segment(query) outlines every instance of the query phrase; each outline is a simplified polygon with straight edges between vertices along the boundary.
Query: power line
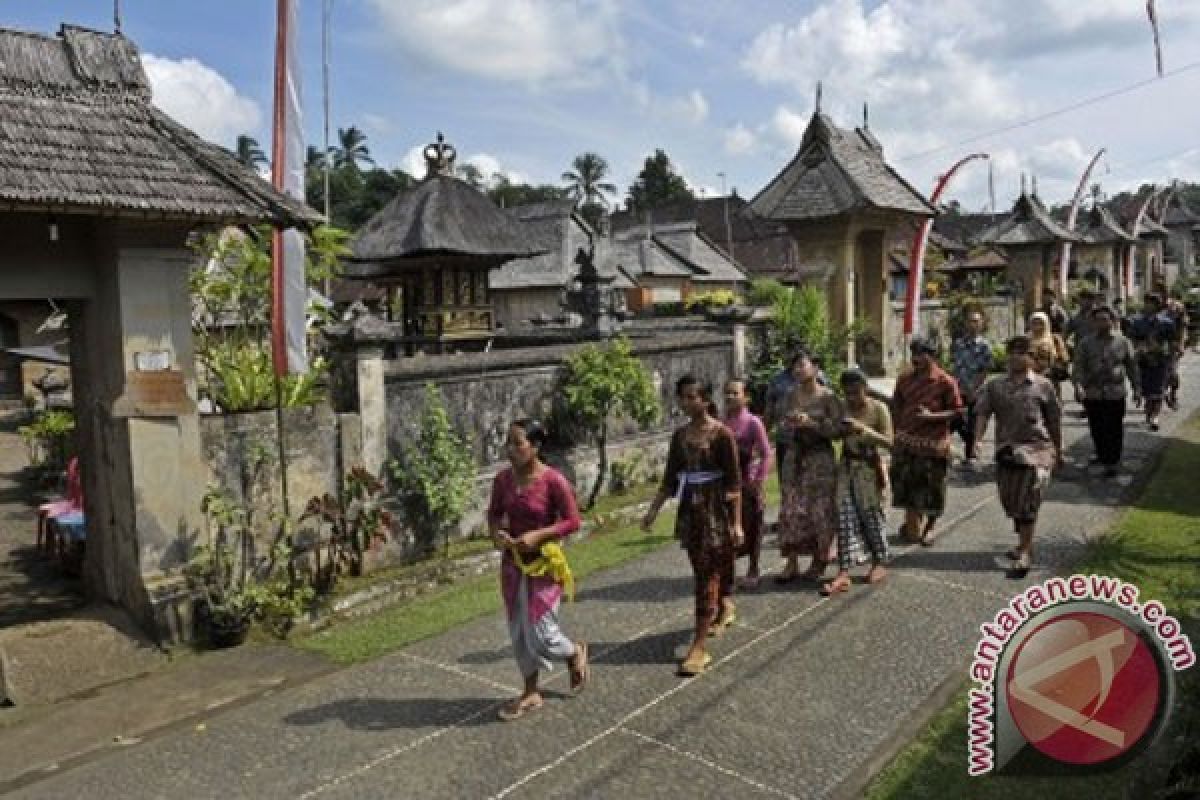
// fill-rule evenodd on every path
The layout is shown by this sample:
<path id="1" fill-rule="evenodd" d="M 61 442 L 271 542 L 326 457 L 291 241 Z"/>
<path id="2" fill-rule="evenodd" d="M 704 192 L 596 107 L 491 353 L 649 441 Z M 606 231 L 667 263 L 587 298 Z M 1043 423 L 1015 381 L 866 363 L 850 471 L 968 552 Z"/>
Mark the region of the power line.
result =
<path id="1" fill-rule="evenodd" d="M 940 146 L 921 152 L 897 158 L 901 162 L 918 160 L 1002 134 L 1030 126 L 1137 90 L 1157 82 L 1200 68 L 1200 61 L 1194 61 L 1164 74 L 1161 78 L 1155 77 L 1147 79 L 1069 104 L 1059 108 L 998 128 L 979 133 L 955 143 Z"/>

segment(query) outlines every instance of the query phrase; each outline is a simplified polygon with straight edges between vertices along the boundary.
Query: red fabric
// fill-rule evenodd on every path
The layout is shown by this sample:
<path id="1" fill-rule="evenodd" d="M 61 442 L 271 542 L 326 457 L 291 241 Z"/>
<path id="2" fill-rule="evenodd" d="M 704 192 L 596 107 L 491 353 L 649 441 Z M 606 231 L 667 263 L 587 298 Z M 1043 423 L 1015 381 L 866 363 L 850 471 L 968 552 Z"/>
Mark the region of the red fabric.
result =
<path id="1" fill-rule="evenodd" d="M 489 523 L 502 526 L 514 537 L 532 531 L 550 527 L 555 536 L 562 538 L 579 529 L 581 521 L 572 487 L 563 475 L 553 468 L 545 467 L 539 476 L 528 486 L 518 487 L 511 468 L 504 470 L 495 476 L 487 515 Z M 548 578 L 530 576 L 528 583 L 530 593 L 528 605 L 530 621 L 535 622 L 560 601 L 563 587 Z M 510 620 L 518 607 L 516 602 L 521 573 L 507 550 L 503 556 L 501 568 L 501 589 Z"/>

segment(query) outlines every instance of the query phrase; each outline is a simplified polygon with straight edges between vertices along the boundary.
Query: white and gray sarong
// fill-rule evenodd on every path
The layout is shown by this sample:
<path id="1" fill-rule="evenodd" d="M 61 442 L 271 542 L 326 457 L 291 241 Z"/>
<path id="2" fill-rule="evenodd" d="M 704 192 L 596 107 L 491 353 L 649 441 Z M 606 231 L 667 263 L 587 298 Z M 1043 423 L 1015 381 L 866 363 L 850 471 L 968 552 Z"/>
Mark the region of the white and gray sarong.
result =
<path id="1" fill-rule="evenodd" d="M 576 646 L 562 631 L 558 618 L 558 603 L 534 623 L 529 618 L 529 594 L 528 577 L 522 573 L 517 593 L 517 605 L 514 616 L 508 623 L 510 636 L 518 666 L 523 677 L 528 677 L 539 671 L 551 671 L 553 661 L 567 662 L 575 656 Z"/>

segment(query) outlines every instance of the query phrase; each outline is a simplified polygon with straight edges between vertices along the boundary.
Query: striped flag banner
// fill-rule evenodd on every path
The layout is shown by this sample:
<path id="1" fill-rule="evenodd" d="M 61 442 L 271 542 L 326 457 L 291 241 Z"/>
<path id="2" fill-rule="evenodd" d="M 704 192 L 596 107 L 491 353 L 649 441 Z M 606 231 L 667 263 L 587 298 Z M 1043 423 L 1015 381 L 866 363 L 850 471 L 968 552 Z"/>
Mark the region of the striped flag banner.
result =
<path id="1" fill-rule="evenodd" d="M 302 128 L 300 70 L 297 45 L 298 33 L 299 0 L 277 0 L 277 25 L 274 96 L 272 166 L 272 183 L 276 189 L 304 202 L 304 141 Z M 305 275 L 305 242 L 302 234 L 294 229 L 283 230 L 278 228 L 274 232 L 272 252 L 272 352 L 276 376 L 306 372 L 308 368 L 306 341 L 306 316 L 308 293 Z"/>
<path id="2" fill-rule="evenodd" d="M 1152 30 L 1155 50 L 1157 73 L 1160 78 L 1164 75 L 1162 51 L 1158 21 L 1154 0 L 1147 0 L 1146 9 Z"/>

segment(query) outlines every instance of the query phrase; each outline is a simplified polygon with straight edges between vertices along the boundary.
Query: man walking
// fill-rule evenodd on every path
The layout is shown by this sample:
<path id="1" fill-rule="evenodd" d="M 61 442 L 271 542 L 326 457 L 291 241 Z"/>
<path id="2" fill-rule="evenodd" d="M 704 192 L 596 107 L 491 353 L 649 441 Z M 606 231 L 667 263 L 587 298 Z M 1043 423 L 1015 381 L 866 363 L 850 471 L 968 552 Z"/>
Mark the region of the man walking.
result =
<path id="1" fill-rule="evenodd" d="M 933 339 L 914 338 L 910 346 L 913 370 L 898 380 L 893 395 L 893 415 L 895 423 L 893 458 L 890 469 L 894 506 L 905 510 L 905 520 L 901 532 L 902 538 L 929 546 L 933 543 L 933 528 L 945 505 L 947 474 L 950 456 L 949 423 L 964 410 L 955 380 L 936 364 L 937 344 Z"/>
<path id="2" fill-rule="evenodd" d="M 1044 490 L 1049 481 L 1052 470 L 1062 462 L 1061 407 L 1052 382 L 1034 372 L 1030 338 L 1020 334 L 1007 342 L 1007 375 L 989 380 L 980 393 L 977 408 L 980 435 L 986 432 L 991 416 L 996 418 L 995 456 L 998 493 L 1006 515 L 1012 520 L 1019 545 L 1008 553 L 1013 560 L 1012 577 L 1023 578 L 1032 564 L 1033 539 Z"/>
<path id="3" fill-rule="evenodd" d="M 983 386 L 992 364 L 992 353 L 990 344 L 983 334 L 985 323 L 982 312 L 972 310 L 966 317 L 966 333 L 954 342 L 952 349 L 953 372 L 962 399 L 966 406 L 965 420 L 960 425 L 959 432 L 964 444 L 964 468 L 973 469 L 976 463 L 976 418 L 974 406 L 978 391 Z"/>
<path id="4" fill-rule="evenodd" d="M 1137 355 L 1137 364 L 1140 375 L 1142 397 L 1145 404 L 1144 412 L 1147 426 L 1156 433 L 1159 429 L 1159 419 L 1171 369 L 1171 359 L 1175 344 L 1174 324 L 1163 310 L 1163 299 L 1155 294 L 1147 294 L 1144 299 L 1142 311 L 1132 320 L 1129 335 Z"/>
<path id="5" fill-rule="evenodd" d="M 1086 409 L 1090 433 L 1095 447 L 1096 459 L 1103 468 L 1106 477 L 1116 477 L 1122 454 L 1127 391 L 1126 380 L 1132 387 L 1136 403 L 1141 400 L 1138 366 L 1132 344 L 1115 328 L 1116 321 L 1114 313 L 1107 305 L 1093 309 L 1093 334 L 1083 340 L 1074 357 L 1073 380 L 1080 387 L 1081 399 Z"/>

